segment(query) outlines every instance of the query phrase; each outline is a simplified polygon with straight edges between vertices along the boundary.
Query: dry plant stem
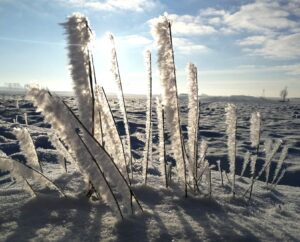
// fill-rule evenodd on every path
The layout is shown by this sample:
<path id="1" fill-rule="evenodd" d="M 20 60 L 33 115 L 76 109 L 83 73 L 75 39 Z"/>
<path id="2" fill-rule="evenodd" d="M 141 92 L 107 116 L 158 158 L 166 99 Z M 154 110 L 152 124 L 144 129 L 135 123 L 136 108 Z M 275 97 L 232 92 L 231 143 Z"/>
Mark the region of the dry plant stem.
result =
<path id="1" fill-rule="evenodd" d="M 211 170 L 212 169 L 208 168 L 209 180 L 209 196 L 211 199 L 212 191 L 212 187 L 211 174 Z"/>
<path id="2" fill-rule="evenodd" d="M 65 171 L 67 174 L 67 161 L 65 157 L 64 158 L 64 165 Z"/>
<path id="3" fill-rule="evenodd" d="M 126 127 L 125 122 L 127 122 L 129 126 L 127 113 L 127 109 L 126 108 L 124 96 L 123 89 L 121 81 L 120 82 L 120 90 L 122 95 L 122 100 L 124 107 L 124 123 L 126 132 L 128 137 L 127 136 L 127 140 L 129 148 L 129 162 L 131 174 L 131 179 L 133 179 L 133 172 L 132 159 L 131 142 L 130 136 L 130 132 L 129 127 L 126 131 Z M 116 53 L 115 54 L 116 68 L 118 76 L 120 77 L 119 67 L 117 55 Z M 116 51 L 114 48 L 114 52 L 117 52 Z"/>
<path id="4" fill-rule="evenodd" d="M 165 185 L 167 189 L 169 185 L 168 181 L 167 168 L 166 152 L 165 141 L 165 140 L 163 136 L 163 140 L 164 139 L 163 143 L 164 142 L 163 144 L 164 148 L 164 161 L 163 159 L 164 165 L 165 181 Z M 162 125 L 163 135 L 164 137 L 165 135 L 164 117 L 164 109 L 162 109 Z"/>
<path id="5" fill-rule="evenodd" d="M 180 122 L 180 115 L 179 108 L 177 86 L 177 82 L 175 81 L 176 97 L 177 103 L 177 111 L 179 126 L 180 137 L 181 143 L 181 147 L 183 158 L 184 177 L 185 189 L 185 197 L 187 197 L 187 188 L 186 171 L 186 161 L 184 155 L 185 154 L 186 154 L 184 147 L 182 133 Z M 176 81 L 176 73 L 175 66 L 174 51 L 173 47 L 172 36 L 171 24 L 169 21 L 168 25 L 169 29 L 169 35 L 171 47 L 172 53 L 173 66 L 174 74 L 175 79 Z"/>
<path id="6" fill-rule="evenodd" d="M 104 173 L 99 165 L 97 161 L 86 144 L 78 133 L 76 131 L 76 133 L 80 140 L 83 145 L 90 155 L 93 161 L 96 165 L 104 180 L 104 181 L 109 189 L 110 192 L 114 199 L 117 206 L 119 212 L 122 219 L 123 221 L 123 215 L 118 201 L 115 195 L 112 190 L 110 185 L 107 180 Z M 90 183 L 92 184 L 91 181 Z M 132 212 L 133 214 L 133 209 Z"/>
<path id="7" fill-rule="evenodd" d="M 251 196 L 252 188 L 256 180 L 257 181 L 260 177 L 262 175 L 259 175 L 254 178 L 253 179 L 253 180 L 250 187 L 247 189 L 243 196 L 247 196 L 246 195 L 250 189 L 249 201 L 251 198 Z M 265 167 L 262 171 L 262 173 L 264 172 L 267 166 L 271 163 L 273 158 L 275 155 L 275 153 L 271 158 L 267 165 Z"/>
<path id="8" fill-rule="evenodd" d="M 244 194 L 244 196 L 246 195 L 249 190 L 250 190 L 248 201 L 252 200 L 251 199 L 252 194 L 253 190 L 253 188 L 255 180 L 255 169 L 254 172 L 252 176 L 250 188 L 248 188 Z M 258 156 L 259 149 L 259 145 L 258 144 L 256 151 L 256 155 Z"/>
<path id="9" fill-rule="evenodd" d="M 127 186 L 131 194 L 137 203 L 141 211 L 143 211 L 142 207 L 139 202 L 137 198 L 131 188 L 124 176 L 118 168 L 117 166 L 111 157 L 107 152 L 95 138 L 79 119 L 75 114 L 71 108 L 62 100 L 62 102 L 72 115 L 77 121 L 83 129 L 93 140 L 107 155 L 108 156 L 109 156 L 112 163 L 116 169 L 119 174 L 122 178 Z"/>
<path id="10" fill-rule="evenodd" d="M 150 53 L 148 62 L 150 71 L 149 80 L 149 96 L 148 105 L 147 105 L 149 109 L 148 111 L 149 113 L 149 117 L 146 117 L 150 119 L 146 121 L 149 122 L 146 126 L 148 125 L 149 130 L 148 131 L 148 137 L 145 138 L 147 139 L 146 141 L 147 145 L 146 150 L 146 159 L 145 176 L 145 185 L 147 184 L 147 180 L 149 157 L 149 151 L 150 147 L 152 149 L 150 146 L 150 139 L 152 139 L 152 135 L 151 137 L 152 131 L 152 124 L 151 120 L 152 114 L 152 77 L 151 72 L 152 68 L 151 63 L 151 55 Z"/>
<path id="11" fill-rule="evenodd" d="M 197 119 L 196 124 L 197 122 L 197 128 L 195 130 L 195 136 L 196 138 L 194 144 L 194 175 L 194 182 L 196 182 L 196 184 L 194 184 L 194 188 L 198 187 L 197 181 L 198 171 L 198 163 L 197 165 L 198 157 L 198 132 L 200 119 L 199 104 L 198 102 L 197 105 Z M 197 73 L 196 74 L 197 76 Z"/>
<path id="12" fill-rule="evenodd" d="M 92 108 L 91 106 L 92 112 L 92 127 L 91 131 L 92 135 L 94 135 L 95 129 L 95 100 L 93 84 L 93 75 L 92 71 L 91 58 L 89 53 L 89 59 L 88 63 L 89 69 L 89 82 L 90 88 L 92 99 Z"/>
<path id="13" fill-rule="evenodd" d="M 229 178 L 228 177 L 227 172 L 225 170 L 225 175 L 227 179 L 229 184 L 231 185 L 232 184 Z"/>
<path id="14" fill-rule="evenodd" d="M 37 196 L 37 194 L 36 193 L 29 182 L 28 181 L 27 179 L 23 178 L 25 181 L 27 185 L 33 193 L 35 196 L 36 198 Z"/>
<path id="15" fill-rule="evenodd" d="M 119 138 L 122 150 L 123 156 L 125 163 L 126 164 L 124 164 L 126 168 L 128 181 L 131 186 L 131 181 L 129 177 L 128 166 L 127 168 L 126 159 L 125 150 L 124 145 L 122 141 L 118 130 L 117 129 L 118 134 L 118 138 Z M 111 116 L 112 116 L 115 127 L 117 127 L 116 124 L 114 116 L 113 116 L 111 108 L 109 104 L 108 99 L 104 90 L 102 86 L 101 89 L 103 93 L 103 95 L 108 105 L 109 111 L 110 109 Z"/>

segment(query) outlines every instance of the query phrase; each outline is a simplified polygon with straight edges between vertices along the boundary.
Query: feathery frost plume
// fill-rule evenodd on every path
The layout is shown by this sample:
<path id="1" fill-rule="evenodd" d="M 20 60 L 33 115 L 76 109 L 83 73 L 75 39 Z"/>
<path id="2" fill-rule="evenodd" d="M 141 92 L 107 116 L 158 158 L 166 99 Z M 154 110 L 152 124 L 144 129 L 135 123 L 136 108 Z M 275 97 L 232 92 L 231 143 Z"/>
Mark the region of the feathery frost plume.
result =
<path id="1" fill-rule="evenodd" d="M 251 118 L 250 123 L 251 123 L 250 128 L 250 134 L 251 146 L 254 147 L 258 147 L 259 145 L 260 137 L 261 117 L 259 112 L 254 112 L 251 114 Z"/>
<path id="2" fill-rule="evenodd" d="M 33 89 L 28 90 L 27 97 L 33 101 L 36 106 L 38 106 L 38 110 L 43 112 L 46 121 L 50 123 L 57 133 L 59 133 L 61 138 L 71 149 L 74 153 L 79 167 L 88 180 L 90 180 L 96 190 L 107 204 L 121 217 L 125 214 L 130 214 L 132 192 L 125 179 L 111 158 L 108 154 L 83 124 L 79 121 L 74 113 L 57 97 L 53 97 L 50 93 L 45 90 Z M 78 132 L 80 128 L 86 138 L 85 142 L 81 137 Z M 115 194 L 111 187 L 116 189 Z M 118 196 L 115 195 L 117 191 Z"/>
<path id="3" fill-rule="evenodd" d="M 96 86 L 96 95 L 97 111 L 101 113 L 101 122 L 103 130 L 103 144 L 108 153 L 111 154 L 114 161 L 124 176 L 129 183 L 128 173 L 126 167 L 126 157 L 124 147 L 119 134 L 117 128 L 110 106 L 103 88 Z"/>
<path id="4" fill-rule="evenodd" d="M 197 67 L 193 64 L 189 62 L 186 69 L 187 73 L 188 91 L 188 139 L 189 161 L 189 168 L 190 180 L 192 181 L 197 171 L 197 159 L 198 137 L 199 114 L 198 86 L 197 73 Z"/>
<path id="5" fill-rule="evenodd" d="M 287 144 L 282 150 L 278 163 L 277 163 L 273 178 L 272 182 L 274 185 L 274 183 L 277 178 L 279 173 L 286 158 L 288 153 L 288 150 L 289 148 Z"/>
<path id="6" fill-rule="evenodd" d="M 235 192 L 235 172 L 236 152 L 236 129 L 237 121 L 236 110 L 236 106 L 233 104 L 228 104 L 228 105 L 225 110 L 226 112 L 226 120 L 227 128 L 226 132 L 228 137 L 227 140 L 228 151 L 229 165 L 230 171 L 232 178 L 232 189 L 233 195 Z"/>
<path id="7" fill-rule="evenodd" d="M 59 138 L 55 133 L 49 133 L 48 136 L 50 140 L 51 143 L 61 155 L 69 161 L 70 161 L 74 164 L 77 165 L 77 164 L 74 159 L 70 152 L 71 151 L 68 151 Z M 65 162 L 64 165 L 61 161 L 61 164 L 66 171 L 67 171 L 66 167 L 67 169 Z"/>
<path id="8" fill-rule="evenodd" d="M 250 153 L 251 152 L 247 151 L 244 156 L 243 164 L 241 174 L 240 176 L 242 177 L 244 174 L 246 170 L 248 164 L 250 160 Z"/>
<path id="9" fill-rule="evenodd" d="M 49 187 L 53 186 L 58 190 L 61 195 L 65 196 L 65 195 L 57 185 L 46 177 L 46 176 L 35 167 L 32 167 L 33 164 L 24 164 L 15 160 L 12 159 L 4 153 L 5 152 L 0 151 L 0 170 L 7 171 L 9 171 L 11 176 L 12 177 L 18 181 L 24 181 L 26 184 L 25 189 L 29 191 L 32 195 L 36 195 L 28 181 L 28 179 L 32 179 L 36 181 L 45 186 Z"/>
<path id="10" fill-rule="evenodd" d="M 267 139 L 265 143 L 265 160 L 264 164 L 258 174 L 257 179 L 261 176 L 264 171 L 266 172 L 266 179 L 269 175 L 269 170 L 272 160 L 274 157 L 276 153 L 280 147 L 282 143 L 282 140 L 278 140 L 275 142 L 271 141 L 273 140 Z"/>
<path id="11" fill-rule="evenodd" d="M 166 187 L 168 186 L 167 171 L 165 153 L 165 148 L 164 129 L 164 113 L 163 109 L 162 104 L 159 98 L 157 96 L 156 102 L 157 124 L 158 128 L 159 146 L 159 160 L 160 164 L 159 167 L 162 178 L 164 183 L 165 183 Z"/>
<path id="12" fill-rule="evenodd" d="M 126 134 L 127 150 L 127 154 L 129 158 L 129 163 L 131 171 L 131 174 L 133 177 L 132 162 L 131 144 L 129 126 L 128 120 L 125 103 L 122 85 L 117 56 L 116 50 L 115 47 L 114 38 L 112 34 L 109 35 L 112 47 L 111 52 L 111 71 L 116 82 L 118 89 L 117 94 L 119 102 L 119 105 L 121 112 L 123 115 L 124 126 Z"/>
<path id="13" fill-rule="evenodd" d="M 156 43 L 158 50 L 158 65 L 160 73 L 160 80 L 162 88 L 162 101 L 164 108 L 167 127 L 171 133 L 171 148 L 173 152 L 176 163 L 179 178 L 183 180 L 186 189 L 186 166 L 184 158 L 184 151 L 180 121 L 180 118 L 178 98 L 175 68 L 174 57 L 172 42 L 171 25 L 169 21 L 166 16 L 161 16 L 152 22 L 151 31 Z"/>
<path id="14" fill-rule="evenodd" d="M 42 168 L 37 155 L 34 144 L 28 131 L 26 128 L 14 128 L 13 131 L 14 134 L 17 138 L 18 139 L 21 150 L 25 156 L 26 158 L 27 164 L 33 168 L 42 172 L 43 172 Z"/>
<path id="15" fill-rule="evenodd" d="M 150 150 L 152 151 L 151 141 L 152 137 L 152 120 L 151 122 L 152 116 L 152 70 L 151 53 L 148 49 L 145 53 L 145 61 L 147 76 L 148 91 L 147 94 L 147 103 L 146 124 L 146 129 L 145 146 L 143 164 L 143 174 L 145 185 L 147 182 L 147 174 L 148 166 L 150 155 Z"/>
<path id="16" fill-rule="evenodd" d="M 71 74 L 73 81 L 73 87 L 78 104 L 79 115 L 82 122 L 89 130 L 89 131 L 93 133 L 94 126 L 93 122 L 94 110 L 93 98 L 92 82 L 91 78 L 92 74 L 90 70 L 90 52 L 89 48 L 92 37 L 91 31 L 89 27 L 88 19 L 83 15 L 79 13 L 75 13 L 68 17 L 66 22 L 62 24 L 66 31 L 68 43 L 68 53 L 70 64 L 70 68 Z"/>

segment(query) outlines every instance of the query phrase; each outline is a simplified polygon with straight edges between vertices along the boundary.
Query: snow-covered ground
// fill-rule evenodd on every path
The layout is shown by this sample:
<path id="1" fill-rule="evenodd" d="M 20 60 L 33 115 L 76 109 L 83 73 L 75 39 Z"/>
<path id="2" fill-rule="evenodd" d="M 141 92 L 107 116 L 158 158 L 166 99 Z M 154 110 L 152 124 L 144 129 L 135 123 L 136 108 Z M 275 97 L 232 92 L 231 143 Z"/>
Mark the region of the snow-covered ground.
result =
<path id="1" fill-rule="evenodd" d="M 249 120 L 252 111 L 261 111 L 263 120 L 262 141 L 267 138 L 280 139 L 290 146 L 285 167 L 295 167 L 294 172 L 287 172 L 275 190 L 268 189 L 263 181 L 255 182 L 253 196 L 250 202 L 242 197 L 250 182 L 248 177 L 237 178 L 236 198 L 232 198 L 230 187 L 225 177 L 222 187 L 219 171 L 212 171 L 212 197 L 208 196 L 208 186 L 205 182 L 200 186 L 201 192 L 195 196 L 190 192 L 188 198 L 184 198 L 184 192 L 176 181 L 176 173 L 170 188 L 164 188 L 158 169 L 157 130 L 154 124 L 153 145 L 153 160 L 149 165 L 148 186 L 142 185 L 141 162 L 144 147 L 145 125 L 145 99 L 132 97 L 126 99 L 133 149 L 135 170 L 133 188 L 144 209 L 144 213 L 118 221 L 108 206 L 99 201 L 93 196 L 89 201 L 82 192 L 84 187 L 83 178 L 74 165 L 68 162 L 67 174 L 59 162 L 58 153 L 48 140 L 48 134 L 53 131 L 31 104 L 21 98 L 17 109 L 15 97 L 3 96 L 0 99 L 0 149 L 12 158 L 25 161 L 11 128 L 25 125 L 24 115 L 26 111 L 28 118 L 28 129 L 34 141 L 38 156 L 46 175 L 57 183 L 69 197 L 63 199 L 53 188 L 46 188 L 39 184 L 31 181 L 38 197 L 32 197 L 29 192 L 22 188 L 26 185 L 21 182 L 11 182 L 8 173 L 0 173 L 0 241 L 200 241 L 300 241 L 300 175 L 299 166 L 300 144 L 300 103 L 297 99 L 287 103 L 257 99 L 246 100 L 241 98 L 205 98 L 201 104 L 200 138 L 205 138 L 208 142 L 208 160 L 213 164 L 220 159 L 223 168 L 227 169 L 226 133 L 224 108 L 229 100 L 238 106 L 238 116 L 237 145 L 238 149 L 237 174 L 240 174 L 244 153 L 250 148 L 249 127 Z M 110 99 L 119 130 L 124 136 L 124 128 L 115 98 Z M 186 103 L 183 99 L 181 110 L 184 131 L 186 131 Z M 262 165 L 265 152 L 261 151 L 259 155 L 259 164 Z M 66 99 L 76 110 L 73 97 Z M 12 123 L 17 116 L 19 124 Z M 250 167 L 248 167 L 245 174 L 249 176 Z M 156 121 L 156 116 L 153 112 L 153 120 Z"/>

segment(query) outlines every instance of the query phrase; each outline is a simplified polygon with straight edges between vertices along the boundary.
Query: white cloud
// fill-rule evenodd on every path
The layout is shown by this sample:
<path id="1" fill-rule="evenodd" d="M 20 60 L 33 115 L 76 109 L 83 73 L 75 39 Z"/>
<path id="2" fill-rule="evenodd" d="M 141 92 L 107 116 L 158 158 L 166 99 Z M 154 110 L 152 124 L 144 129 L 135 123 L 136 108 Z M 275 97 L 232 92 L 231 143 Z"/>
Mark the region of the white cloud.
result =
<path id="1" fill-rule="evenodd" d="M 201 18 L 203 23 L 207 23 L 215 27 L 220 32 L 224 34 L 238 34 L 249 35 L 244 38 L 236 41 L 237 44 L 243 47 L 243 51 L 250 55 L 256 55 L 274 59 L 294 59 L 300 57 L 300 0 L 294 0 L 286 1 L 282 0 L 257 0 L 252 3 L 242 5 L 239 9 L 230 12 L 228 11 L 210 8 L 200 11 L 199 18 Z"/>
<path id="2" fill-rule="evenodd" d="M 296 33 L 298 34 L 281 35 L 277 37 L 271 39 L 271 38 L 266 40 L 262 47 L 257 49 L 253 49 L 253 54 L 259 55 L 270 58 L 283 59 L 291 59 L 300 58 L 300 33 Z"/>
<path id="3" fill-rule="evenodd" d="M 124 0 L 106 0 L 102 1 L 98 0 L 57 0 L 57 1 L 66 6 L 77 7 L 95 10 L 102 11 L 112 11 L 121 10 L 130 11 L 141 12 L 153 9 L 153 8 L 159 4 L 156 0 L 132 0 L 128 1 Z"/>
<path id="4" fill-rule="evenodd" d="M 188 54 L 208 52 L 209 48 L 203 45 L 195 43 L 185 38 L 181 38 L 175 37 L 173 40 L 175 50 L 182 54 Z"/>
<path id="5" fill-rule="evenodd" d="M 295 29 L 299 28 L 299 23 L 291 18 L 290 18 L 292 14 L 300 16 L 300 14 L 296 13 L 295 9 L 300 10 L 300 1 L 293 1 L 292 3 L 288 4 L 284 2 L 269 0 L 258 0 L 253 3 L 242 5 L 236 12 L 232 12 L 210 8 L 204 10 L 200 12 L 200 17 L 205 21 L 215 26 L 222 24 L 222 25 L 232 29 L 233 30 L 243 30 L 251 32 L 258 32 L 262 33 L 271 32 L 278 30 L 287 30 L 292 31 Z"/>
<path id="6" fill-rule="evenodd" d="M 258 35 L 260 36 L 251 36 L 238 41 L 237 42 L 239 45 L 244 46 L 260 45 L 264 44 L 267 40 L 267 37 L 262 35 Z"/>
<path id="7" fill-rule="evenodd" d="M 183 15 L 170 14 L 168 17 L 172 23 L 172 32 L 174 35 L 181 36 L 191 36 L 206 35 L 211 34 L 216 32 L 215 28 L 212 26 L 204 24 L 201 22 L 199 17 L 190 15 Z M 157 19 L 158 18 L 154 18 L 150 20 L 148 22 L 151 26 Z"/>

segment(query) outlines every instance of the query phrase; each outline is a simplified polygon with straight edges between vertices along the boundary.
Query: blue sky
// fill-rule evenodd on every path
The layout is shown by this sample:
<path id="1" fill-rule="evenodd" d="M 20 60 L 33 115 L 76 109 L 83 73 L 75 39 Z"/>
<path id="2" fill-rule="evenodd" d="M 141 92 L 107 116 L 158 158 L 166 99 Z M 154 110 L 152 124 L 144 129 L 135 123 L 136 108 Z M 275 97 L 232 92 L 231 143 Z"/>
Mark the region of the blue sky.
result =
<path id="1" fill-rule="evenodd" d="M 143 57 L 143 52 L 147 49 L 151 49 L 153 53 L 154 92 L 159 93 L 159 79 L 156 61 L 156 51 L 150 31 L 151 20 L 167 12 L 172 23 L 179 92 L 185 92 L 186 86 L 185 65 L 192 61 L 198 68 L 199 92 L 211 95 L 246 95 L 261 96 L 263 88 L 266 96 L 279 96 L 279 91 L 287 85 L 290 97 L 300 97 L 300 0 L 259 0 L 255 1 L 219 0 L 174 0 L 170 1 L 156 0 L 14 0 L 0 0 L 0 85 L 10 82 L 18 82 L 24 84 L 36 82 L 52 90 L 72 90 L 72 83 L 68 69 L 68 62 L 64 29 L 58 24 L 65 21 L 67 16 L 74 12 L 81 12 L 87 16 L 96 35 L 94 46 L 94 54 L 98 80 L 108 92 L 113 92 L 115 87 L 109 71 L 110 63 L 108 50 L 107 33 L 112 32 L 115 36 L 116 45 L 124 91 L 128 93 L 144 93 L 147 87 Z"/>

